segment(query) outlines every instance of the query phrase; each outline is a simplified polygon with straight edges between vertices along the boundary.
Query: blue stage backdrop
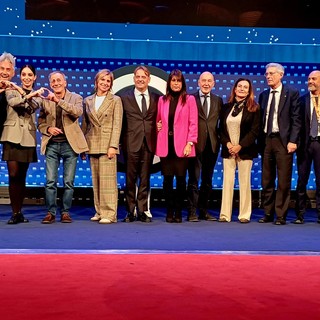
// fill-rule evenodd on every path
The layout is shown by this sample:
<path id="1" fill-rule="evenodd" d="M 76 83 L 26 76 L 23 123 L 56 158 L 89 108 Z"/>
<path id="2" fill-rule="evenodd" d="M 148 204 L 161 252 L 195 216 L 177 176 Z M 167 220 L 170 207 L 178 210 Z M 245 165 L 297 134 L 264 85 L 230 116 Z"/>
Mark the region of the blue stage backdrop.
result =
<path id="1" fill-rule="evenodd" d="M 85 97 L 92 94 L 94 78 L 97 71 L 103 68 L 110 68 L 115 73 L 114 93 L 121 92 L 133 84 L 133 70 L 137 65 L 142 64 L 149 66 L 152 74 L 151 86 L 163 94 L 165 89 L 165 81 L 168 74 L 173 68 L 180 68 L 185 74 L 188 92 L 192 93 L 198 90 L 197 81 L 200 73 L 206 70 L 210 70 L 214 72 L 216 80 L 216 85 L 213 92 L 222 97 L 225 102 L 234 83 L 239 76 L 249 77 L 254 85 L 256 97 L 262 91 L 267 88 L 264 77 L 265 65 L 261 63 L 224 62 L 220 61 L 211 62 L 201 61 L 154 61 L 150 60 L 96 59 L 62 58 L 46 57 L 18 57 L 17 58 L 17 68 L 26 63 L 31 63 L 36 67 L 38 76 L 35 88 L 43 86 L 49 88 L 48 75 L 53 70 L 61 70 L 68 76 L 68 89 L 78 93 Z M 309 72 L 319 66 L 313 64 L 284 64 L 286 71 L 284 83 L 292 85 L 300 89 L 301 94 L 306 93 L 306 79 Z M 42 186 L 45 182 L 45 158 L 40 153 L 40 135 L 38 132 L 38 147 L 39 159 L 37 164 L 32 164 L 29 169 L 27 181 L 29 186 Z M 76 187 L 91 187 L 91 175 L 88 161 L 79 160 L 75 183 Z M 252 189 L 257 190 L 261 189 L 261 163 L 260 158 L 255 159 L 252 171 Z M 213 179 L 213 188 L 222 188 L 222 174 L 223 170 L 221 158 L 218 158 Z M 162 188 L 162 177 L 158 170 L 158 161 L 156 157 L 154 167 L 154 173 L 151 178 L 151 187 L 156 188 Z M 118 184 L 121 189 L 125 186 L 125 176 L 123 172 L 123 165 L 122 158 L 120 155 L 119 162 Z M 6 164 L 1 162 L 0 180 L 2 185 L 6 185 L 8 180 Z M 296 165 L 294 162 L 294 171 L 292 179 L 292 188 L 296 187 L 297 175 Z M 310 180 L 309 189 L 314 189 L 314 175 L 312 171 Z M 20 83 L 18 74 L 14 80 Z M 236 179 L 236 188 L 239 183 Z M 63 173 L 60 172 L 60 180 Z"/>
<path id="2" fill-rule="evenodd" d="M 226 101 L 235 80 L 241 76 L 249 77 L 254 85 L 256 97 L 267 87 L 263 74 L 267 63 L 275 61 L 283 64 L 286 69 L 284 82 L 298 88 L 301 94 L 306 93 L 306 82 L 308 75 L 312 70 L 319 69 L 320 45 L 319 29 L 301 29 L 242 27 L 162 25 L 131 23 L 85 22 L 40 20 L 26 20 L 24 0 L 0 0 L 0 52 L 7 51 L 13 53 L 17 58 L 17 68 L 28 62 L 36 67 L 38 75 L 36 87 L 44 86 L 48 88 L 48 74 L 54 70 L 63 70 L 68 78 L 68 89 L 86 97 L 92 93 L 94 77 L 97 71 L 103 68 L 111 69 L 116 75 L 114 90 L 115 94 L 129 86 L 132 79 L 132 69 L 139 64 L 148 65 L 152 70 L 152 77 L 158 80 L 154 86 L 162 93 L 164 89 L 164 80 L 171 69 L 178 68 L 185 73 L 189 93 L 196 91 L 199 74 L 206 70 L 213 72 L 216 78 L 216 86 L 213 91 Z M 39 154 L 40 136 L 38 134 L 38 144 L 39 162 L 30 166 L 27 179 L 28 186 L 43 186 L 45 182 L 45 157 Z M 79 160 L 75 183 L 76 187 L 91 187 L 91 176 L 88 162 Z M 261 190 L 261 167 L 260 158 L 256 158 L 252 170 L 252 189 Z M 216 165 L 212 186 L 217 189 L 222 188 L 222 162 L 219 157 Z M 8 182 L 7 168 L 5 162 L 0 162 L 0 186 L 6 186 Z M 158 171 L 151 176 L 151 187 L 156 188 L 162 187 L 162 177 Z M 118 179 L 119 188 L 124 189 L 125 175 L 119 170 Z M 296 188 L 297 176 L 295 164 L 292 179 L 292 189 Z M 315 189 L 314 175 L 312 171 L 308 188 Z M 38 18 L 42 1 L 28 1 L 36 5 Z M 62 11 L 69 1 L 60 1 Z M 118 169 L 123 170 L 123 163 L 120 156 Z M 17 74 L 13 81 L 21 83 Z M 156 158 L 154 172 L 159 168 Z"/>

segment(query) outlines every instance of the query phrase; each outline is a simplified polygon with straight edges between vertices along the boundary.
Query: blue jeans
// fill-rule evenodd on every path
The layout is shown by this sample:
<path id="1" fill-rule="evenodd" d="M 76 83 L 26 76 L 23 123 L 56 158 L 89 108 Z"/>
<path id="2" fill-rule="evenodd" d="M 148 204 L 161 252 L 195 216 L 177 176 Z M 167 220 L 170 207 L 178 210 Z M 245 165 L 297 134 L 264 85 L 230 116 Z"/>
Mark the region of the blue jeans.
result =
<path id="1" fill-rule="evenodd" d="M 74 152 L 69 143 L 67 142 L 58 143 L 52 142 L 47 145 L 46 150 L 46 182 L 45 193 L 47 210 L 53 215 L 56 215 L 57 207 L 57 191 L 58 171 L 61 158 L 63 163 L 63 182 L 64 190 L 62 200 L 61 209 L 61 213 L 68 213 L 71 207 L 74 190 L 74 181 L 77 162 L 78 154 Z"/>

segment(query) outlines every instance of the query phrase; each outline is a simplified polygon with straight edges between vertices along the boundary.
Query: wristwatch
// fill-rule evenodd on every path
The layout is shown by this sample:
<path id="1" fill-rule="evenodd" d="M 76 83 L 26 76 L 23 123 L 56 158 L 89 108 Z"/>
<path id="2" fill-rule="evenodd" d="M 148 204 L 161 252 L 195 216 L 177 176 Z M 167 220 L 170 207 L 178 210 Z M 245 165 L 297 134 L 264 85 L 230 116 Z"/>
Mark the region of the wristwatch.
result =
<path id="1" fill-rule="evenodd" d="M 193 146 L 193 142 L 186 142 L 191 146 Z"/>

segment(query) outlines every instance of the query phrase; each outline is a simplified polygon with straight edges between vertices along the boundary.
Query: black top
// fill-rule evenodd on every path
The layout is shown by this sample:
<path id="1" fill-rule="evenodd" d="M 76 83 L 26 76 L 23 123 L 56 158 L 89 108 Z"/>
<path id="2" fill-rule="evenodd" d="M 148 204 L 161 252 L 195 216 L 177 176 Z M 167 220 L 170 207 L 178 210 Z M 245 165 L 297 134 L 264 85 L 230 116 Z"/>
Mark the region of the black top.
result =
<path id="1" fill-rule="evenodd" d="M 0 93 L 0 137 L 1 137 L 3 129 L 4 123 L 6 121 L 7 115 L 7 102 L 6 98 L 5 91 L 4 91 Z"/>
<path id="2" fill-rule="evenodd" d="M 56 105 L 56 127 L 64 131 L 63 129 L 62 116 L 62 109 L 60 106 Z M 63 133 L 55 136 L 53 136 L 51 140 L 54 142 L 59 142 L 59 143 L 68 141 L 64 133 Z"/>

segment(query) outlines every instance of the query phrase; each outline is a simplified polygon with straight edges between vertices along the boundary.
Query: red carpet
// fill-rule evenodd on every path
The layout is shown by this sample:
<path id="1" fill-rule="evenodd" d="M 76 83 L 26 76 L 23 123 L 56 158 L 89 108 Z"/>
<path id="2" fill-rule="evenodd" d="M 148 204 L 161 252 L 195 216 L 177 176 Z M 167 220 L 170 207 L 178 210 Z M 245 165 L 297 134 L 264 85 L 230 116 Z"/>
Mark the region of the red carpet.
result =
<path id="1" fill-rule="evenodd" d="M 137 319 L 199 320 L 206 319 L 263 319 L 274 320 L 319 319 L 320 307 L 320 256 L 213 255 L 209 254 L 1 254 L 0 259 L 1 283 L 0 296 L 0 316 L 2 320 L 30 319 L 34 320 L 67 319 L 106 319 L 110 320 Z"/>

